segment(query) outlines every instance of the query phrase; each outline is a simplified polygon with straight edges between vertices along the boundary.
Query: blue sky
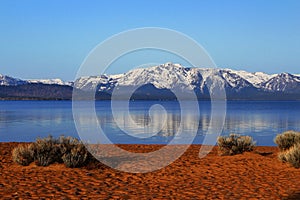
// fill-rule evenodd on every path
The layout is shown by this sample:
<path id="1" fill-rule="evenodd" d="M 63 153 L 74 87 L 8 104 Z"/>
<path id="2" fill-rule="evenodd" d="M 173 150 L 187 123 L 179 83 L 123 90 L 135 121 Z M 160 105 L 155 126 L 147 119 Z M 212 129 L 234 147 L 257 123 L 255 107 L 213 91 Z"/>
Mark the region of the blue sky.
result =
<path id="1" fill-rule="evenodd" d="M 57 77 L 67 80 L 73 80 L 79 67 L 89 52 L 99 43 L 111 36 L 125 30 L 143 27 L 162 27 L 177 30 L 191 37 L 204 47 L 219 67 L 271 73 L 287 72 L 300 74 L 300 1 L 282 0 L 240 0 L 197 0 L 180 1 L 176 0 L 126 1 L 119 0 L 95 1 L 66 1 L 57 0 L 41 1 L 1 0 L 0 5 L 0 73 L 22 78 L 53 78 Z M 130 68 L 130 63 L 124 61 L 122 69 L 112 69 L 113 73 L 123 72 Z"/>

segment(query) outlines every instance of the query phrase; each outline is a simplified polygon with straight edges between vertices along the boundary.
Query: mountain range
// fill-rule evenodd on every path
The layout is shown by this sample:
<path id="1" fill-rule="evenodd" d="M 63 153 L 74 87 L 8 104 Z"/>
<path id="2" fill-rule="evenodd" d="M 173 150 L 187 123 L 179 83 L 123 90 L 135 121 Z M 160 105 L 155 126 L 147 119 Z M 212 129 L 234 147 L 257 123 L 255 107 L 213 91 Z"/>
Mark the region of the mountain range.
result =
<path id="1" fill-rule="evenodd" d="M 205 68 L 194 68 L 184 67 L 180 64 L 167 63 L 147 68 L 139 68 L 131 70 L 124 74 L 92 76 L 81 77 L 73 82 L 65 82 L 59 79 L 39 80 L 23 80 L 4 75 L 0 75 L 0 99 L 71 99 L 73 89 L 83 93 L 92 91 L 96 91 L 96 99 L 110 99 L 111 95 L 114 90 L 118 90 L 119 98 L 122 99 L 122 94 L 127 95 L 128 88 L 136 88 L 135 92 L 131 95 L 131 99 L 151 99 L 172 100 L 176 98 L 171 90 L 180 90 L 186 92 L 193 92 L 197 95 L 198 99 L 210 99 L 208 84 L 217 82 L 220 86 L 225 88 L 227 99 L 232 100 L 300 100 L 300 75 L 287 73 L 273 74 L 268 74 L 261 72 L 254 73 L 229 69 Z"/>

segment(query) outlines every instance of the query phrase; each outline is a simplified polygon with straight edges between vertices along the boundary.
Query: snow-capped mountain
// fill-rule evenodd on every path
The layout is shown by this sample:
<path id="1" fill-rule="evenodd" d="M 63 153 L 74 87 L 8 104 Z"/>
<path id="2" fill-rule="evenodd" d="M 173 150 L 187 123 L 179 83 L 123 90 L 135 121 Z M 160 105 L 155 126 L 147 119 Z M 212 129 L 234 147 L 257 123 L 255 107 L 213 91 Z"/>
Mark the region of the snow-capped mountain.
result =
<path id="1" fill-rule="evenodd" d="M 266 90 L 273 91 L 280 91 L 290 93 L 300 92 L 300 76 L 294 75 L 287 73 L 281 73 L 264 82 L 259 85 Z"/>
<path id="2" fill-rule="evenodd" d="M 8 76 L 0 74 L 0 86 L 13 86 L 20 85 L 28 83 L 27 82 L 20 79 L 15 78 Z"/>
<path id="3" fill-rule="evenodd" d="M 116 76 L 110 75 L 112 76 L 102 75 L 100 76 L 90 76 L 82 77 L 76 81 L 75 80 L 74 86 L 75 88 L 87 91 L 92 90 L 93 90 L 96 88 L 101 91 L 102 90 L 109 90 L 113 89 L 119 78 L 118 79 L 118 75 Z"/>
<path id="4" fill-rule="evenodd" d="M 300 75 L 295 75 L 287 73 L 275 74 L 270 75 L 262 72 L 257 72 L 253 73 L 229 69 L 205 68 L 192 68 L 184 67 L 179 64 L 168 63 L 146 68 L 140 68 L 131 70 L 125 74 L 92 76 L 81 77 L 74 82 L 65 82 L 59 79 L 39 80 L 21 80 L 6 76 L 0 75 L 0 86 L 12 86 L 36 84 L 47 85 L 66 86 L 70 86 L 82 91 L 97 91 L 99 96 L 103 95 L 110 96 L 115 89 L 126 93 L 128 88 L 135 88 L 136 98 L 147 98 L 172 99 L 175 95 L 170 91 L 175 89 L 186 92 L 195 92 L 199 98 L 209 98 L 210 91 L 208 85 L 213 84 L 218 87 L 224 87 L 227 95 L 227 99 L 300 99 Z"/>
<path id="5" fill-rule="evenodd" d="M 5 86 L 14 86 L 34 83 L 37 84 L 57 85 L 63 85 L 72 86 L 73 84 L 73 82 L 67 82 L 63 81 L 60 79 L 37 79 L 27 80 L 23 80 L 0 74 L 0 85 Z"/>
<path id="6" fill-rule="evenodd" d="M 121 86 L 127 86 L 152 84 L 155 87 L 159 89 L 170 89 L 175 87 L 179 87 L 183 89 L 193 90 L 198 88 L 202 91 L 205 87 L 208 80 L 214 81 L 220 79 L 225 87 L 238 90 L 251 87 L 267 91 L 286 91 L 287 88 L 293 87 L 293 88 L 298 86 L 296 84 L 300 83 L 300 76 L 285 73 L 279 74 L 273 74 L 271 75 L 261 72 L 250 73 L 250 72 L 227 69 L 199 68 L 186 68 L 178 64 L 167 63 L 161 65 L 145 68 L 134 69 L 126 73 L 118 75 L 105 75 L 99 76 L 83 77 L 75 81 L 75 87 L 79 89 L 89 90 L 98 87 L 97 89 L 101 91 L 112 90 L 116 85 Z"/>

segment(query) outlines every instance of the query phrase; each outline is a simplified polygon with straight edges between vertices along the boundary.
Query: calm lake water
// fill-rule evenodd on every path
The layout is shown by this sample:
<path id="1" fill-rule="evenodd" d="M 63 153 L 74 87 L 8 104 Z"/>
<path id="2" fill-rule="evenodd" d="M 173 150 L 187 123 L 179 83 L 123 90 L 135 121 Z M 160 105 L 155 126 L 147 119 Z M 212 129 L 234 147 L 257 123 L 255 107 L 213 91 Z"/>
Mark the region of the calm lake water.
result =
<path id="1" fill-rule="evenodd" d="M 193 143 L 201 143 L 207 131 L 210 120 L 210 101 L 199 102 L 200 114 L 200 119 L 195 120 L 194 110 L 187 111 L 182 118 L 178 102 L 172 101 L 138 101 L 130 102 L 130 114 L 132 121 L 124 114 L 124 108 L 121 106 L 116 108 L 116 112 L 114 118 L 111 109 L 111 103 L 108 101 L 97 101 L 95 105 L 98 121 L 106 135 L 112 142 L 117 143 L 163 144 L 168 143 L 179 129 L 181 122 L 185 129 L 185 134 L 189 135 L 189 130 L 197 129 L 197 135 Z M 49 135 L 57 136 L 61 135 L 79 137 L 75 125 L 73 118 L 71 101 L 0 101 L 0 142 L 15 141 L 33 141 L 38 137 L 45 137 Z M 230 133 L 236 133 L 253 136 L 258 145 L 275 145 L 273 139 L 277 134 L 287 130 L 295 130 L 300 131 L 300 102 L 294 101 L 227 101 L 227 107 L 226 120 L 223 128 L 222 135 L 227 135 Z M 154 131 L 159 130 L 156 135 L 139 135 L 141 127 L 151 126 L 151 122 L 154 127 L 146 129 Z M 149 108 L 157 103 L 166 109 L 164 112 L 154 110 L 149 116 Z M 80 119 L 80 123 L 88 125 L 93 116 L 86 112 L 84 118 Z M 122 128 L 133 132 L 133 134 L 128 135 L 118 127 L 116 120 Z"/>

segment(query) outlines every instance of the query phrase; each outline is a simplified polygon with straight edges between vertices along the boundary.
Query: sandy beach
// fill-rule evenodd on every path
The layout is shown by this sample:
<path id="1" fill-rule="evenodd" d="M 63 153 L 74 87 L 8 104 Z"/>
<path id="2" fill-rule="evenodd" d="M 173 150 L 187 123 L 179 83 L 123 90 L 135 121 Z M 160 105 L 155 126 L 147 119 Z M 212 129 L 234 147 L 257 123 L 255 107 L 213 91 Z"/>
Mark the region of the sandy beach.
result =
<path id="1" fill-rule="evenodd" d="M 246 153 L 240 155 L 230 156 L 220 156 L 216 147 L 206 158 L 199 159 L 198 156 L 200 145 L 192 145 L 184 155 L 170 165 L 162 169 L 150 173 L 140 174 L 134 174 L 117 171 L 101 164 L 91 164 L 85 167 L 72 169 L 66 167 L 62 164 L 53 164 L 47 167 L 38 167 L 33 163 L 28 166 L 20 166 L 14 163 L 11 158 L 11 151 L 19 143 L 0 143 L 0 172 L 1 176 L 0 181 L 0 193 L 1 199 L 300 199 L 300 170 L 281 162 L 277 159 L 278 147 L 257 147 L 254 152 Z M 122 148 L 135 152 L 150 152 L 160 147 L 157 145 L 121 145 Z"/>

